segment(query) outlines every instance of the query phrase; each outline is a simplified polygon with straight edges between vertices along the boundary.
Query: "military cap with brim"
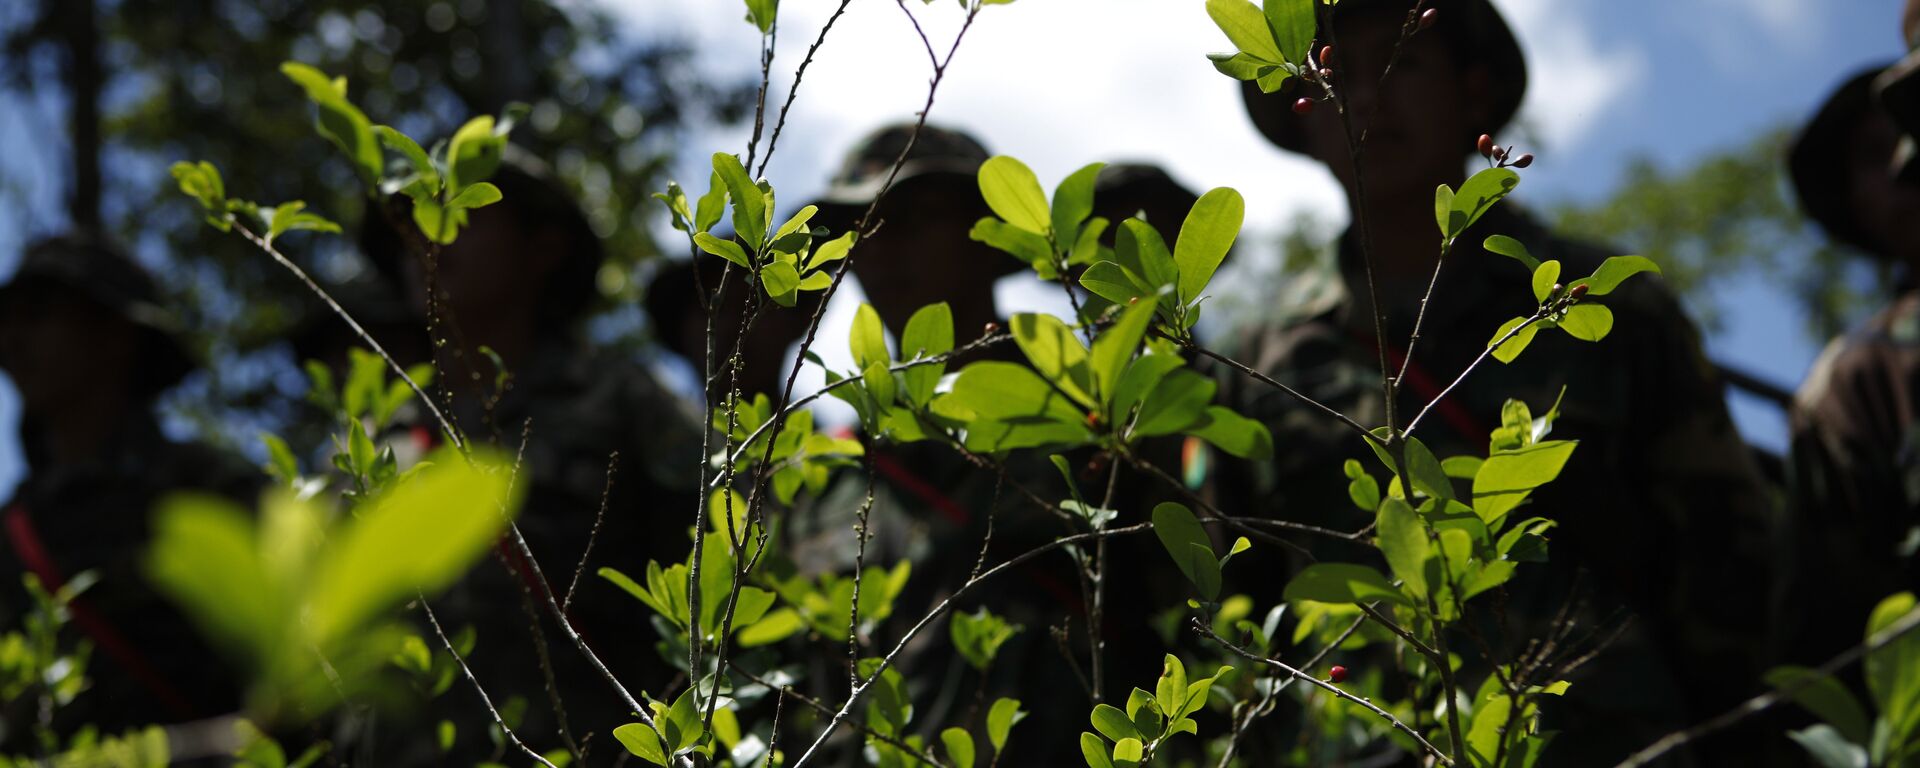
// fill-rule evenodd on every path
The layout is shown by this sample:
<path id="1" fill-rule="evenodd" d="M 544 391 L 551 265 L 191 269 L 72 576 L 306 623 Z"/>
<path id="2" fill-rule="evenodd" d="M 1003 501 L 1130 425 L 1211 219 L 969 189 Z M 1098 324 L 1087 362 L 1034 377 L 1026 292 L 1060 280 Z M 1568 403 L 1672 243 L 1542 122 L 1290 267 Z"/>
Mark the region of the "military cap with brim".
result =
<path id="1" fill-rule="evenodd" d="M 1879 108 L 1874 99 L 1873 84 L 1884 68 L 1874 67 L 1853 74 L 1833 92 L 1795 138 L 1788 152 L 1788 168 L 1794 190 L 1804 211 L 1832 237 L 1877 258 L 1887 258 L 1886 249 L 1858 225 L 1853 214 L 1849 193 L 1852 165 L 1843 149 L 1851 145 L 1852 133 L 1862 120 Z"/>
<path id="2" fill-rule="evenodd" d="M 0 287 L 0 307 L 18 299 L 24 293 L 51 285 L 73 291 L 130 322 L 146 339 L 139 347 L 143 356 L 139 373 L 145 391 L 156 392 L 175 384 L 196 366 L 180 336 L 180 324 L 176 316 L 160 304 L 158 290 L 146 271 L 117 249 L 93 238 L 68 234 L 35 242 L 24 251 L 19 267 L 10 281 Z"/>
<path id="3" fill-rule="evenodd" d="M 1517 39 L 1500 13 L 1486 0 L 1429 0 L 1424 6 L 1438 13 L 1437 23 L 1417 35 L 1439 34 L 1463 69 L 1480 65 L 1492 73 L 1491 121 L 1483 131 L 1497 136 L 1519 110 L 1527 87 L 1528 74 L 1524 55 Z M 1294 102 L 1303 95 L 1298 81 L 1290 81 L 1288 88 L 1272 94 L 1262 93 L 1256 82 L 1242 82 L 1242 94 L 1249 116 L 1267 139 L 1284 150 L 1306 154 L 1302 118 L 1291 110 Z M 1413 0 L 1346 0 L 1333 8 L 1336 25 L 1340 19 L 1397 10 L 1403 12 L 1413 7 Z"/>
<path id="4" fill-rule="evenodd" d="M 850 227 L 887 185 L 894 164 L 899 161 L 902 166 L 891 182 L 897 187 L 912 183 L 935 182 L 974 185 L 978 169 L 990 156 L 985 147 L 973 137 L 961 131 L 930 125 L 921 126 L 916 139 L 914 123 L 889 124 L 868 134 L 849 151 L 824 192 L 811 203 L 820 209 L 814 224 L 838 231 Z M 900 161 L 902 151 L 908 151 L 910 141 L 911 149 L 904 162 Z"/>

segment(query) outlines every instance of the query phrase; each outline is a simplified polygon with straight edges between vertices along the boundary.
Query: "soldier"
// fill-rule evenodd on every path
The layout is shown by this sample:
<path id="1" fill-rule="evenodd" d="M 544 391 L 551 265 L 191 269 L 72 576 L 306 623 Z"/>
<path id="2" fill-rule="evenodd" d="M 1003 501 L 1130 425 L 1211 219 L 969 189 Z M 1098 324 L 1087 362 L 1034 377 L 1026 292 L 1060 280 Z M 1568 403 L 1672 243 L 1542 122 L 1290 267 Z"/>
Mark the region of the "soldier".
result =
<path id="1" fill-rule="evenodd" d="M 410 222 L 403 197 L 389 200 L 391 217 L 373 212 L 362 233 L 363 249 L 376 268 L 405 287 L 421 325 L 435 329 L 433 349 L 443 386 L 430 391 L 467 435 L 522 455 L 520 476 L 529 490 L 517 521 L 548 581 L 541 584 L 510 547 L 500 547 L 500 567 L 484 564 L 442 602 L 448 619 L 480 626 L 473 667 L 498 700 L 517 694 L 528 699 L 527 732 L 551 739 L 555 724 L 521 602 L 521 589 L 563 597 L 577 565 L 594 542 L 572 609 L 573 623 L 618 677 L 637 690 L 664 685 L 664 668 L 652 652 L 648 610 L 593 573 L 602 565 L 641 575 L 649 559 L 674 563 L 686 558 L 696 511 L 695 473 L 701 444 L 697 418 L 630 356 L 590 348 L 582 327 L 605 255 L 586 217 L 542 163 L 514 149 L 491 180 L 503 192 L 502 202 L 471 212 L 470 224 L 455 243 L 434 253 L 388 226 L 389 221 Z M 575 734 L 604 733 L 626 721 L 619 701 L 563 638 L 552 634 L 549 648 Z M 618 468 L 609 485 L 609 458 L 618 452 Z"/>
<path id="2" fill-rule="evenodd" d="M 1371 427 L 1386 423 L 1380 356 L 1398 373 L 1418 314 L 1427 314 L 1395 406 L 1400 426 L 1430 401 L 1437 403 L 1417 435 L 1440 456 L 1484 455 L 1504 399 L 1521 399 L 1542 415 L 1565 390 L 1554 435 L 1581 441 L 1559 479 L 1537 493 L 1528 513 L 1558 520 L 1550 565 L 1523 569 L 1514 584 L 1515 618 L 1551 616 L 1580 573 L 1600 613 L 1622 607 L 1637 617 L 1630 631 L 1583 671 L 1553 716 L 1566 725 L 1551 749 L 1555 765 L 1614 761 L 1665 732 L 1718 713 L 1758 689 L 1770 613 L 1765 563 L 1772 510 L 1722 400 L 1722 389 L 1700 349 L 1699 334 L 1660 280 L 1637 278 L 1603 300 L 1619 319 L 1610 337 L 1595 345 L 1544 333 L 1512 366 L 1488 361 L 1443 399 L 1441 391 L 1476 359 L 1503 321 L 1535 311 L 1527 271 L 1479 246 L 1491 234 L 1516 237 L 1540 260 L 1559 259 L 1570 276 L 1589 275 L 1605 253 L 1557 238 L 1510 202 L 1500 204 L 1460 237 L 1433 287 L 1431 305 L 1423 301 L 1440 252 L 1433 207 L 1436 184 L 1460 185 L 1480 134 L 1499 135 L 1521 104 L 1526 84 L 1525 57 L 1501 15 L 1484 0 L 1436 0 L 1381 81 L 1410 17 L 1408 1 L 1348 0 L 1333 12 L 1333 81 L 1347 99 L 1355 136 L 1365 135 L 1364 176 L 1356 172 L 1343 122 L 1333 105 L 1295 109 L 1305 90 L 1269 95 L 1243 83 L 1245 106 L 1258 129 L 1279 148 L 1318 159 L 1339 180 L 1368 230 L 1343 236 L 1335 269 L 1301 278 L 1277 303 L 1274 317 L 1231 340 L 1230 355 Z M 1340 464 L 1349 457 L 1374 462 L 1362 440 L 1338 423 L 1255 380 L 1227 372 L 1221 396 L 1272 428 L 1279 458 L 1222 483 L 1227 510 L 1359 530 L 1374 517 L 1347 502 Z M 1377 339 L 1370 295 L 1377 295 L 1387 336 Z"/>
<path id="3" fill-rule="evenodd" d="M 1817 359 L 1791 409 L 1799 535 L 1794 538 L 1803 545 L 1795 603 L 1808 613 L 1794 640 L 1795 661 L 1816 663 L 1859 641 L 1859 623 L 1882 597 L 1916 585 L 1911 539 L 1920 517 L 1920 334 L 1920 293 L 1912 282 L 1920 263 L 1920 229 L 1912 225 L 1920 211 L 1920 186 L 1895 179 L 1893 166 L 1899 132 L 1874 99 L 1872 85 L 1880 69 L 1855 74 L 1835 91 L 1794 142 L 1788 162 L 1801 206 L 1830 236 L 1900 274 L 1893 301 L 1856 330 L 1832 341 Z"/>
<path id="4" fill-rule="evenodd" d="M 888 565 L 905 558 L 914 564 L 908 591 L 897 599 L 896 617 L 919 616 L 973 570 L 991 530 L 983 562 L 989 566 L 1078 530 L 1034 507 L 1018 488 L 1053 496 L 1063 493 L 1057 470 L 1043 457 L 1020 451 L 1004 459 L 1005 474 L 960 456 L 955 447 L 931 440 L 907 444 L 869 444 L 875 483 L 866 563 Z M 874 216 L 881 227 L 852 251 L 852 268 L 884 325 L 898 338 L 916 309 L 945 301 L 953 311 L 956 343 L 977 339 L 987 324 L 1006 325 L 993 293 L 998 281 L 1025 269 L 1021 262 L 968 236 L 977 220 L 993 215 L 980 193 L 976 170 L 990 155 L 978 141 L 960 132 L 926 126 Z M 956 608 L 965 613 L 981 606 L 1025 628 L 1001 649 L 981 690 L 1019 697 L 1038 720 L 1009 748 L 1036 765 L 1066 761 L 1073 745 L 1052 736 L 1081 727 L 1090 698 L 1085 614 L 1080 584 L 1066 556 L 1047 556 L 987 584 Z M 1107 639 L 1105 691 L 1110 700 L 1161 666 L 1155 643 L 1145 631 L 1147 600 L 1110 597 L 1146 594 L 1149 569 L 1117 567 L 1109 573 L 1103 635 Z M 853 228 L 872 203 L 914 129 L 900 123 L 877 130 L 852 151 L 822 198 L 814 222 L 836 233 Z M 867 491 L 866 478 L 849 476 L 830 489 L 811 514 L 797 515 L 789 525 L 795 557 L 806 570 L 846 570 L 853 563 L 856 540 L 847 533 Z M 1195 198 L 1156 167 L 1122 164 L 1105 169 L 1095 185 L 1095 215 L 1120 218 L 1142 212 L 1172 240 Z M 963 666 L 944 637 L 934 637 L 910 650 L 904 668 Z M 934 696 L 915 718 L 924 722 L 953 722 L 965 717 L 971 696 Z M 1152 562 L 1157 543 L 1144 539 L 1117 542 L 1113 563 Z M 985 348 L 948 366 L 949 372 L 982 359 L 1025 362 L 1017 347 L 1010 343 Z M 1077 453 L 1070 457 L 1080 467 L 1105 459 Z M 1064 644 L 1051 636 L 1055 626 L 1072 634 Z M 1085 478 L 1086 488 L 1106 482 L 1102 474 Z"/>
<path id="5" fill-rule="evenodd" d="M 27 249 L 13 280 L 0 289 L 0 362 L 19 389 L 22 406 L 22 441 L 30 472 L 4 507 L 0 605 L 7 626 L 16 628 L 30 606 L 20 580 L 29 573 L 51 592 L 84 571 L 100 578 L 72 607 L 74 629 L 96 647 L 88 672 L 93 688 L 60 714 L 63 734 L 86 722 L 112 734 L 133 727 L 229 713 L 239 706 L 237 685 L 209 660 L 210 652 L 185 619 L 151 589 L 142 571 L 151 513 L 163 496 L 185 490 L 249 499 L 258 475 L 236 459 L 198 444 L 174 442 L 163 436 L 153 410 L 156 398 L 195 367 L 148 275 L 124 255 L 98 242 L 77 236 L 39 241 Z M 9 753 L 39 748 L 15 738 L 30 738 L 33 712 L 8 712 Z"/>

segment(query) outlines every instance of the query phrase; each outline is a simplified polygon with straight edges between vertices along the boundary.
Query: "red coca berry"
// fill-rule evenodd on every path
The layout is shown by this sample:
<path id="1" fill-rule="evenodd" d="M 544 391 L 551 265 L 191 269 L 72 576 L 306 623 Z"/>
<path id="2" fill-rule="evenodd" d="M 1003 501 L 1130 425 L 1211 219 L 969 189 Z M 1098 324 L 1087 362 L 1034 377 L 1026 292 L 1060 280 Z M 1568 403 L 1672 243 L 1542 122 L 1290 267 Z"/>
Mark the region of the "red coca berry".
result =
<path id="1" fill-rule="evenodd" d="M 1327 67 L 1331 66 L 1333 48 L 1330 44 L 1321 48 L 1318 55 L 1318 60 L 1322 67 Z"/>
<path id="2" fill-rule="evenodd" d="M 1523 154 L 1512 162 L 1512 167 L 1524 169 L 1530 166 L 1535 158 L 1531 153 Z"/>
<path id="3" fill-rule="evenodd" d="M 997 322 L 987 322 L 983 329 L 983 335 L 990 336 L 994 335 L 1000 332 L 1001 328 Z"/>
<path id="4" fill-rule="evenodd" d="M 1492 156 L 1495 160 L 1504 162 L 1508 156 L 1509 152 L 1506 148 L 1495 146 L 1492 151 Z"/>
<path id="5" fill-rule="evenodd" d="M 1348 673 L 1347 667 L 1336 665 L 1329 669 L 1329 681 L 1336 684 L 1345 681 Z"/>
<path id="6" fill-rule="evenodd" d="M 1318 70 L 1318 76 L 1323 80 L 1327 80 L 1331 78 L 1333 73 L 1331 69 L 1324 67 Z"/>
<path id="7" fill-rule="evenodd" d="M 1477 151 L 1484 157 L 1491 157 L 1495 148 L 1493 138 L 1487 134 L 1482 134 L 1477 141 Z"/>
<path id="8" fill-rule="evenodd" d="M 1089 412 L 1086 417 L 1085 421 L 1088 428 L 1093 429 L 1098 429 L 1101 424 L 1101 419 L 1098 412 Z"/>
<path id="9" fill-rule="evenodd" d="M 1138 301 L 1139 296 L 1136 296 L 1129 298 L 1128 305 L 1136 305 Z"/>
<path id="10" fill-rule="evenodd" d="M 1571 290 L 1569 294 L 1572 299 L 1577 300 L 1581 299 L 1588 293 L 1589 287 L 1585 282 L 1574 286 Z"/>
<path id="11" fill-rule="evenodd" d="M 1296 114 L 1305 115 L 1311 113 L 1315 107 L 1315 102 L 1309 98 L 1300 98 L 1293 104 L 1292 109 Z"/>
<path id="12" fill-rule="evenodd" d="M 1425 30 L 1431 28 L 1437 22 L 1439 15 L 1437 9 L 1428 9 L 1419 16 L 1418 29 Z"/>

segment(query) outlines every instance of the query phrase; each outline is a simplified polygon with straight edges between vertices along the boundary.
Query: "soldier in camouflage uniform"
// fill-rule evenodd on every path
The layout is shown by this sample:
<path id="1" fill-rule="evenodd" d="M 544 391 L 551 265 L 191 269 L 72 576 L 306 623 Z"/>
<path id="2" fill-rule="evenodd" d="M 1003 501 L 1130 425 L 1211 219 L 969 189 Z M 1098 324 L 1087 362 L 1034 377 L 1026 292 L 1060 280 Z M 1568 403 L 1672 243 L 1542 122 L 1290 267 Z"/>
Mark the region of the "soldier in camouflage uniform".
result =
<path id="1" fill-rule="evenodd" d="M 1630 630 L 1579 674 L 1549 726 L 1563 729 L 1548 757 L 1554 765 L 1609 764 L 1666 732 L 1717 713 L 1759 689 L 1773 605 L 1767 567 L 1775 513 L 1723 403 L 1721 386 L 1702 352 L 1698 333 L 1664 283 L 1639 277 L 1601 300 L 1619 318 L 1611 335 L 1596 345 L 1545 333 L 1511 366 L 1489 360 L 1435 406 L 1417 434 L 1438 456 L 1484 455 L 1506 398 L 1521 399 L 1542 415 L 1565 390 L 1554 434 L 1580 443 L 1559 479 L 1535 494 L 1528 513 L 1558 520 L 1548 566 L 1521 569 L 1510 609 L 1521 641 L 1539 632 L 1578 581 L 1590 597 L 1586 626 L 1623 608 L 1635 618 Z M 1429 1 L 1438 23 L 1413 35 L 1380 85 L 1410 3 L 1350 0 L 1335 11 L 1336 86 L 1344 89 L 1359 132 L 1367 132 L 1365 201 L 1360 199 L 1341 119 L 1330 104 L 1302 117 L 1291 108 L 1303 91 L 1266 95 L 1243 83 L 1246 106 L 1257 127 L 1278 147 L 1321 160 L 1346 188 L 1350 206 L 1364 205 L 1386 338 L 1378 339 L 1359 236 L 1348 231 L 1329 268 L 1297 277 L 1275 301 L 1273 315 L 1223 344 L 1233 357 L 1370 426 L 1385 424 L 1380 349 L 1397 372 L 1440 252 L 1432 198 L 1436 184 L 1459 185 L 1479 134 L 1499 134 L 1520 105 L 1526 82 L 1525 60 L 1508 26 L 1485 0 Z M 1566 275 L 1589 275 L 1607 253 L 1557 238 L 1509 201 L 1497 206 L 1459 239 L 1440 274 L 1395 409 L 1402 426 L 1480 355 L 1503 322 L 1535 311 L 1527 270 L 1479 247 L 1490 234 L 1514 237 L 1540 260 L 1559 259 Z M 1374 519 L 1348 502 L 1340 464 L 1351 457 L 1375 465 L 1362 439 L 1337 422 L 1261 383 L 1227 370 L 1221 397 L 1271 427 L 1278 456 L 1269 465 L 1226 464 L 1222 502 L 1226 510 L 1356 530 Z"/>
<path id="2" fill-rule="evenodd" d="M 687 556 L 696 509 L 700 432 L 696 414 L 649 375 L 636 358 L 619 350 L 595 351 L 585 339 L 583 318 L 592 306 L 605 254 L 585 215 L 539 161 L 514 150 L 491 180 L 503 193 L 502 202 L 472 212 L 468 230 L 437 255 L 431 281 L 421 252 L 385 224 L 410 221 L 403 198 L 395 196 L 396 216 L 371 215 L 362 234 L 363 251 L 379 270 L 406 288 L 421 328 L 427 327 L 429 283 L 440 325 L 437 366 L 452 404 L 440 403 L 470 439 L 515 453 L 521 450 L 523 425 L 531 420 L 519 476 L 528 489 L 518 522 L 547 578 L 542 585 L 504 544 L 495 563 L 483 563 L 441 603 L 453 623 L 475 622 L 480 628 L 472 665 L 498 701 L 515 695 L 527 699 L 527 731 L 552 744 L 553 720 L 520 596 L 522 588 L 564 594 L 598 524 L 598 535 L 571 611 L 573 624 L 631 690 L 658 690 L 671 670 L 655 655 L 647 609 L 593 573 L 603 565 L 642 575 L 649 559 L 676 563 Z M 631 717 L 563 637 L 549 631 L 548 638 L 575 734 L 608 732 Z M 618 469 L 607 494 L 609 456 L 618 452 Z M 452 706 L 469 707 L 472 702 L 456 691 Z M 492 354 L 505 366 L 504 386 L 499 378 Z"/>
<path id="3" fill-rule="evenodd" d="M 1920 259 L 1920 229 L 1912 224 L 1920 213 L 1920 185 L 1896 179 L 1892 168 L 1899 132 L 1871 93 L 1878 68 L 1854 75 L 1836 91 L 1797 138 L 1788 160 L 1802 208 L 1831 236 L 1900 274 L 1893 302 L 1853 332 L 1832 341 L 1821 354 L 1796 397 L 1791 415 L 1799 540 L 1802 546 L 1797 601 L 1808 612 L 1792 645 L 1797 662 L 1816 663 L 1858 642 L 1860 621 L 1883 596 L 1917 585 L 1913 553 L 1920 502 L 1920 295 L 1912 282 Z"/>
<path id="4" fill-rule="evenodd" d="M 83 722 L 111 734 L 133 727 L 227 714 L 239 705 L 239 689 L 186 620 L 149 587 L 143 568 L 152 510 L 163 497 L 176 492 L 217 493 L 250 505 L 259 474 L 235 458 L 200 444 L 175 442 L 163 436 L 153 410 L 155 399 L 194 367 L 150 278 L 125 255 L 90 239 L 63 236 L 30 246 L 11 282 L 0 288 L 0 361 L 22 396 L 22 441 L 30 471 L 0 515 L 0 623 L 16 631 L 30 604 L 21 577 L 32 573 L 50 591 L 88 570 L 100 580 L 74 604 L 71 634 L 94 645 L 88 672 L 93 687 L 62 712 L 55 729 L 69 734 Z M 5 752 L 38 751 L 27 726 L 38 715 L 24 696 L 25 709 L 6 711 Z"/>
<path id="5" fill-rule="evenodd" d="M 927 441 L 909 444 L 869 444 L 875 495 L 865 562 L 887 566 L 904 559 L 914 564 L 908 590 L 897 599 L 894 621 L 911 621 L 941 599 L 971 573 L 991 529 L 987 567 L 1078 530 L 1033 505 L 1014 485 L 1023 486 L 1052 501 L 1068 497 L 1056 470 L 1043 455 L 1020 451 L 1005 458 L 1005 475 L 962 458 L 953 446 Z M 927 126 L 876 214 L 883 226 L 854 250 L 851 267 L 883 323 L 897 339 L 914 311 L 927 304 L 946 301 L 953 313 L 956 345 L 975 340 L 989 323 L 1006 326 L 993 292 L 998 280 L 1026 269 L 1019 261 L 968 236 L 975 221 L 993 214 L 980 195 L 976 172 L 990 154 L 978 141 L 960 132 Z M 1087 706 L 1085 618 L 1079 583 L 1067 556 L 1050 554 L 988 583 L 956 607 L 956 613 L 986 608 L 1025 629 L 1002 647 L 981 693 L 1018 697 L 1035 720 L 1014 731 L 1011 751 L 1028 764 L 1064 764 L 1074 753 L 1074 742 L 1059 736 L 1083 730 Z M 850 532 L 868 486 L 864 475 L 848 472 L 817 502 L 790 520 L 791 554 L 804 572 L 851 570 L 856 542 Z M 877 129 L 852 150 L 820 200 L 814 223 L 836 233 L 853 228 L 878 193 L 913 132 L 911 123 Z M 1196 197 L 1155 167 L 1115 164 L 1096 182 L 1095 215 L 1120 217 L 1142 212 L 1171 239 Z M 1150 600 L 1109 598 L 1103 629 L 1108 642 L 1106 692 L 1112 698 L 1157 673 L 1160 663 L 1144 612 Z M 916 678 L 938 680 L 944 667 L 964 668 L 943 631 L 930 634 L 900 662 L 903 668 L 922 670 Z M 972 676 L 956 697 L 932 690 L 915 692 L 924 703 L 914 720 L 923 725 L 959 723 L 974 703 Z M 1140 537 L 1116 542 L 1112 563 L 1154 563 L 1156 542 Z M 948 366 L 950 372 L 977 360 L 1025 361 L 1011 342 L 979 351 Z M 1109 576 L 1108 595 L 1126 594 L 1117 583 L 1147 583 L 1146 569 L 1122 566 Z M 1072 666 L 1049 631 L 1055 625 L 1071 629 Z M 1104 472 L 1082 472 L 1082 488 L 1101 487 Z M 1086 467 L 1094 457 L 1075 452 L 1074 466 Z"/>

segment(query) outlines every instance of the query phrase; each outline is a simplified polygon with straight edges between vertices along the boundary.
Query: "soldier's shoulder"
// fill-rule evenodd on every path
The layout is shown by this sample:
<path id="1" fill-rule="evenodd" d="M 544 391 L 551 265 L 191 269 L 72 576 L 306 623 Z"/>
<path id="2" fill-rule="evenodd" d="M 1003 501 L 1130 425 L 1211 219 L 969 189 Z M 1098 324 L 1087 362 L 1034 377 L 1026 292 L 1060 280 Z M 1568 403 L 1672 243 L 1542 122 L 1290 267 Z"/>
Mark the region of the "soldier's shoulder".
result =
<path id="1" fill-rule="evenodd" d="M 1920 291 L 1909 291 L 1854 330 L 1830 341 L 1815 361 L 1795 398 L 1795 411 L 1806 414 L 1843 404 L 1849 398 L 1833 394 L 1853 390 L 1859 382 L 1913 381 L 1920 376 Z"/>

